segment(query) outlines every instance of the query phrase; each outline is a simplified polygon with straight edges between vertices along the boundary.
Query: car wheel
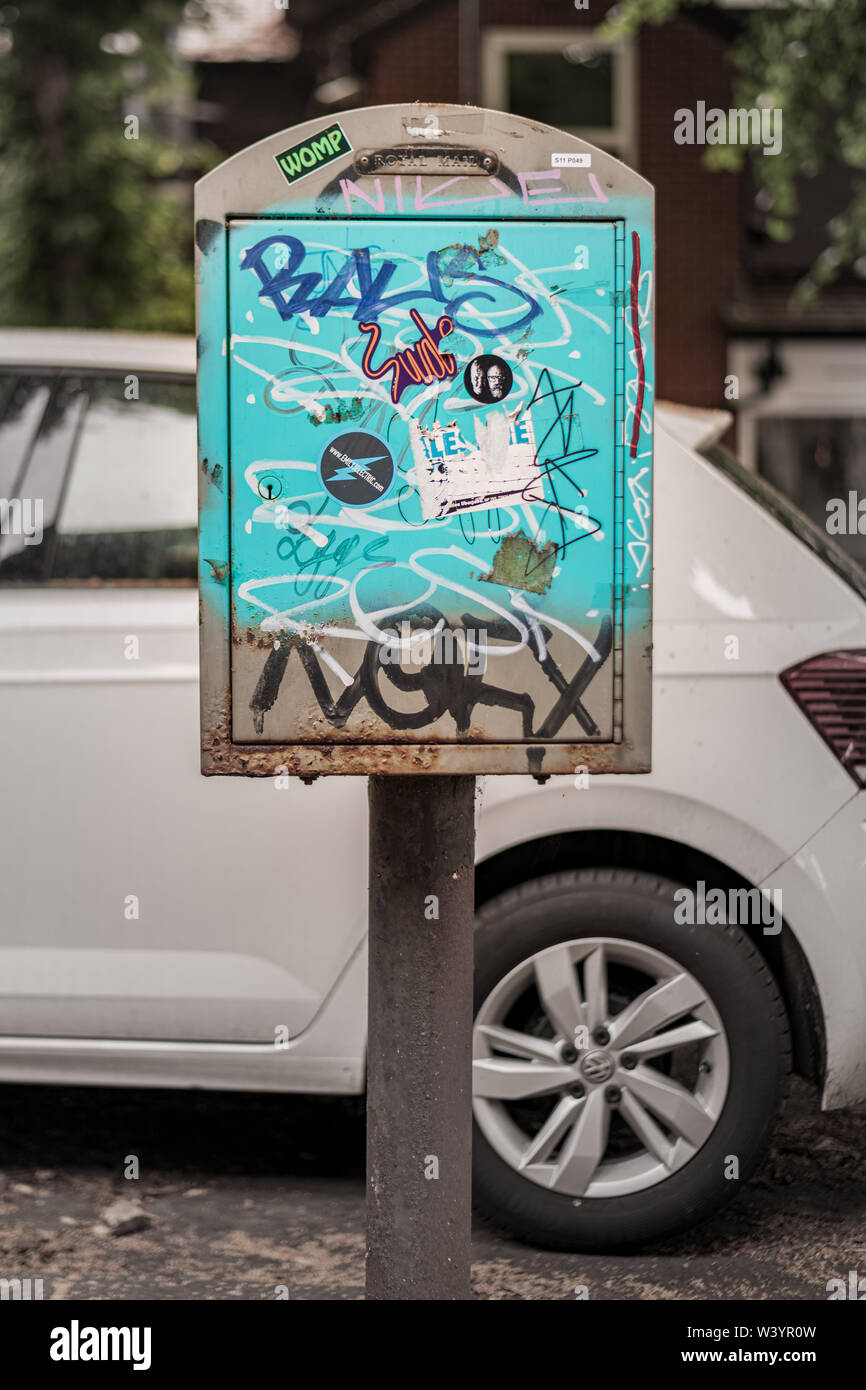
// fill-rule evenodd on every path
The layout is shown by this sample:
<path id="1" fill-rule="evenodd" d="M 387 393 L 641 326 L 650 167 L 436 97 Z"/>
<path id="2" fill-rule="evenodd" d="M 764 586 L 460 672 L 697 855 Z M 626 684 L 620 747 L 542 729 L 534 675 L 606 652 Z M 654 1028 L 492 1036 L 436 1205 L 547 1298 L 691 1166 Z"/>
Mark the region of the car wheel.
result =
<path id="1" fill-rule="evenodd" d="M 521 1239 L 553 1248 L 604 1250 L 631 1247 L 691 1226 L 731 1197 L 766 1154 L 790 1070 L 790 1042 L 785 1011 L 776 984 L 758 951 L 736 926 L 680 925 L 674 919 L 676 884 L 665 878 L 619 869 L 563 872 L 524 884 L 487 902 L 477 918 L 474 1045 L 474 1180 L 477 1205 L 489 1218 Z"/>

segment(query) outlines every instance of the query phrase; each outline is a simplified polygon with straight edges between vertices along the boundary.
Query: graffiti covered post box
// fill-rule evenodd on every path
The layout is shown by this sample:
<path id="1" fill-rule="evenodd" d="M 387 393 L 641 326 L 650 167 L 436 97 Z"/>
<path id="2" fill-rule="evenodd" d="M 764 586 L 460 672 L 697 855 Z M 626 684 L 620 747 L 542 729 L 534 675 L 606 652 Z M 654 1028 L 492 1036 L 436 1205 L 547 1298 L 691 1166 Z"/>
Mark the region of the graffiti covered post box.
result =
<path id="1" fill-rule="evenodd" d="M 470 107 L 392 106 L 345 112 L 280 133 L 236 155 L 197 184 L 196 217 L 198 301 L 203 772 L 214 774 L 463 773 L 646 771 L 650 766 L 653 201 L 650 185 L 609 155 L 570 135 L 528 120 Z"/>

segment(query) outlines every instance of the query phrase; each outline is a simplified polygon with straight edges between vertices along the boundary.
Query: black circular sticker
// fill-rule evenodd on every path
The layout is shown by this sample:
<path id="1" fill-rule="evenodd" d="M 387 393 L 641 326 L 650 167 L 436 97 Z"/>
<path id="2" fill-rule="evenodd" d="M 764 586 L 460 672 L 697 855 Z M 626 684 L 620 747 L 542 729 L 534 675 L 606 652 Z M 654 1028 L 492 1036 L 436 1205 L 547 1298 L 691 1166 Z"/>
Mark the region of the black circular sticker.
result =
<path id="1" fill-rule="evenodd" d="M 486 354 L 472 359 L 467 366 L 464 375 L 464 384 L 467 392 L 477 400 L 484 403 L 490 403 L 501 400 L 510 392 L 513 382 L 513 376 L 509 364 L 498 356 Z"/>
<path id="2" fill-rule="evenodd" d="M 335 500 L 348 507 L 367 507 L 381 500 L 390 492 L 395 476 L 394 460 L 390 448 L 381 437 L 371 432 L 354 430 L 343 432 L 333 437 L 325 447 L 319 463 L 319 472 L 322 485 Z"/>

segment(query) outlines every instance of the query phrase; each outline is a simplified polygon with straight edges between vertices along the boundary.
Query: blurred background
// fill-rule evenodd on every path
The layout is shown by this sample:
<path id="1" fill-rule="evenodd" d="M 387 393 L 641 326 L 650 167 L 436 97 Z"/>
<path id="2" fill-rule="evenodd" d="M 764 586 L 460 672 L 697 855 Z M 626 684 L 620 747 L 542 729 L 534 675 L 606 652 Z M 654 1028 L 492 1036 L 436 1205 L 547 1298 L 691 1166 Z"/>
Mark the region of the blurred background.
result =
<path id="1" fill-rule="evenodd" d="M 824 527 L 827 499 L 866 489 L 866 187 L 866 114 L 862 76 L 866 52 L 866 0 L 759 8 L 752 1 L 680 4 L 677 0 L 627 0 L 615 7 L 598 0 L 319 0 L 25 0 L 0 8 L 0 310 L 3 324 L 192 332 L 191 196 L 194 179 L 228 155 L 281 128 L 344 108 L 405 101 L 472 102 L 533 117 L 583 136 L 639 170 L 657 189 L 658 395 L 736 413 L 735 443 L 746 465 L 761 472 Z M 675 111 L 769 104 L 785 113 L 782 154 L 675 143 Z M 838 538 L 861 562 L 866 556 L 866 536 Z"/>

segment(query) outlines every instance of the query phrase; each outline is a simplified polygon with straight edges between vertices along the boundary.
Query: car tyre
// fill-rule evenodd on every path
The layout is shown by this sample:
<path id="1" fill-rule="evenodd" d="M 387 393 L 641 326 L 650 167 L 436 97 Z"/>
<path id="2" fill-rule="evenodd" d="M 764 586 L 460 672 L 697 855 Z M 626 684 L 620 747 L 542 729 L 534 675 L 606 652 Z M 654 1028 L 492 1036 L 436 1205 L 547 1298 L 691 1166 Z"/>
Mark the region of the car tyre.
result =
<path id="1" fill-rule="evenodd" d="M 485 903 L 477 918 L 474 1071 L 474 1186 L 476 1205 L 495 1224 L 524 1241 L 551 1248 L 597 1251 L 633 1248 L 693 1226 L 731 1198 L 766 1156 L 789 1076 L 791 1048 L 786 1013 L 776 983 L 759 951 L 737 925 L 686 925 L 675 920 L 677 883 L 659 876 L 617 868 L 567 871 L 526 883 Z"/>

